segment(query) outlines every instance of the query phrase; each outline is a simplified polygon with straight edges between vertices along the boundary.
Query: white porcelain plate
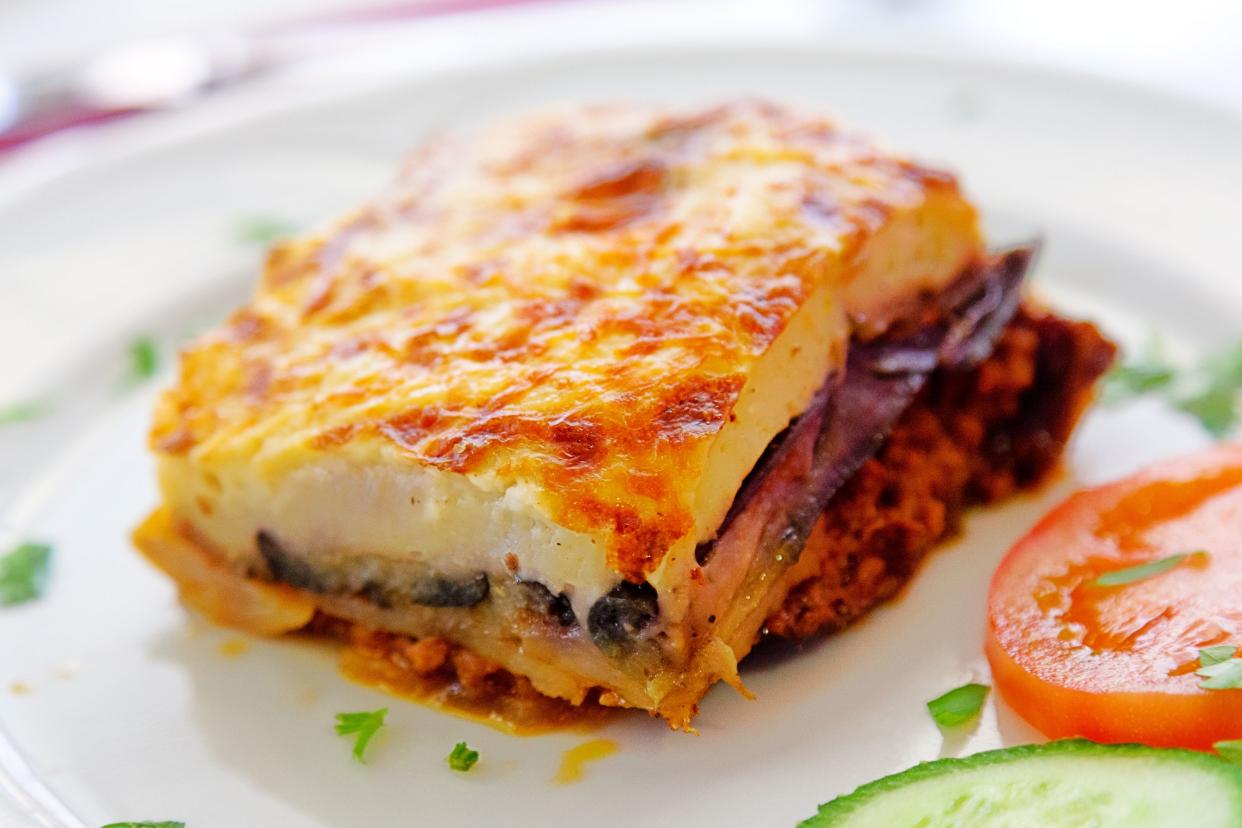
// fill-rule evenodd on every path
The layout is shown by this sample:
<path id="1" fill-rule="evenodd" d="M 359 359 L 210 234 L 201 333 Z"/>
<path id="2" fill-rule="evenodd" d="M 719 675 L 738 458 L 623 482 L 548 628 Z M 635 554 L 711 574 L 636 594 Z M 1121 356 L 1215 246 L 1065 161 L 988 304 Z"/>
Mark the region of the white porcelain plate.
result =
<path id="1" fill-rule="evenodd" d="M 126 535 L 156 500 L 143 437 L 155 385 L 124 384 L 127 342 L 151 334 L 167 349 L 241 299 L 257 272 L 260 251 L 233 238 L 239 218 L 272 213 L 300 224 L 347 206 L 381 184 L 403 150 L 432 129 L 471 123 L 550 100 L 623 98 L 705 102 L 738 95 L 760 95 L 825 109 L 925 158 L 957 168 L 1002 240 L 1039 233 L 1047 242 L 1034 279 L 1038 290 L 1064 310 L 1093 317 L 1129 343 L 1158 328 L 1176 348 L 1204 349 L 1237 336 L 1242 305 L 1238 276 L 1238 193 L 1242 192 L 1242 125 L 1227 115 L 1113 83 L 999 65 L 843 53 L 792 44 L 760 47 L 649 48 L 571 53 L 414 77 L 365 94 L 247 119 L 80 169 L 0 205 L 0 302 L 5 366 L 39 375 L 54 410 L 44 420 L 0 429 L 0 549 L 22 539 L 45 539 L 56 546 L 51 585 L 42 600 L 0 612 L 0 799 L 33 824 L 89 826 L 122 819 L 178 819 L 192 826 L 791 825 L 826 799 L 925 759 L 1035 740 L 1038 736 L 994 698 L 976 730 L 946 742 L 923 708 L 927 700 L 968 680 L 989 680 L 981 649 L 986 583 L 997 560 L 1046 508 L 1077 483 L 1101 480 L 1207 441 L 1194 423 L 1149 401 L 1089 415 L 1068 461 L 1068 474 L 1047 490 L 970 518 L 964 535 L 932 558 L 904 596 L 850 631 L 789 657 L 743 670 L 755 702 L 718 686 L 704 702 L 697 736 L 674 732 L 640 714 L 620 718 L 597 735 L 617 741 L 620 751 L 591 765 L 577 785 L 552 784 L 563 752 L 587 738 L 577 733 L 517 738 L 350 683 L 338 674 L 331 651 L 303 643 L 253 640 L 239 653 L 235 634 L 213 628 L 178 605 L 171 584 L 133 553 Z M 332 729 L 335 712 L 390 707 L 389 723 L 362 766 Z M 452 773 L 443 758 L 459 739 L 480 750 L 483 759 L 469 776 Z"/>

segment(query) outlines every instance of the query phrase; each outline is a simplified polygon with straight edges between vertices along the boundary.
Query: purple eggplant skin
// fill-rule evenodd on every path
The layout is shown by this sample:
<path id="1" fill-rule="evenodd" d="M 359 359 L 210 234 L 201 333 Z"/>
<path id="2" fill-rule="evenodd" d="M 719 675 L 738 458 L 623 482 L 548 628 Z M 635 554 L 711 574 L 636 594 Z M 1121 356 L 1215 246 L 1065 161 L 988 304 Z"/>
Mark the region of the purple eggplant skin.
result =
<path id="1" fill-rule="evenodd" d="M 1018 311 L 1021 284 L 1037 250 L 1033 244 L 998 253 L 981 267 L 967 274 L 945 293 L 945 322 L 874 341 L 852 343 L 843 372 L 829 376 L 808 407 L 770 446 L 742 486 L 715 539 L 699 545 L 695 554 L 699 565 L 706 565 L 722 550 L 733 548 L 732 554 L 749 554 L 746 531 L 731 531 L 740 523 L 764 522 L 759 544 L 760 555 L 783 554 L 786 561 L 796 561 L 816 519 L 836 493 L 877 450 L 936 369 L 967 370 L 988 357 L 1000 333 Z M 768 481 L 786 461 L 810 464 L 800 486 L 783 488 Z"/>
<path id="2" fill-rule="evenodd" d="M 410 572 L 394 566 L 385 576 L 373 576 L 361 583 L 347 577 L 349 571 L 359 569 L 348 564 L 320 565 L 293 552 L 271 532 L 264 530 L 256 534 L 256 545 L 266 569 L 252 572 L 252 576 L 272 579 L 317 594 L 350 595 L 360 597 L 383 609 L 414 605 L 441 608 L 467 608 L 479 605 L 492 596 L 493 581 L 484 573 L 454 578 Z M 565 592 L 554 593 L 540 582 L 515 578 L 512 583 L 519 591 L 520 600 L 533 611 L 545 615 L 550 623 L 563 630 L 575 627 L 580 623 Z"/>
<path id="3" fill-rule="evenodd" d="M 259 531 L 256 535 L 256 544 L 271 579 L 315 594 L 358 595 L 382 608 L 411 604 L 433 607 L 472 607 L 484 601 L 490 593 L 490 581 L 484 572 L 463 578 L 448 578 L 440 576 L 414 576 L 397 574 L 387 582 L 370 580 L 363 584 L 349 583 L 347 567 L 316 566 L 315 562 L 292 552 L 269 531 Z"/>
<path id="4" fill-rule="evenodd" d="M 486 599 L 490 591 L 490 583 L 486 574 L 480 573 L 474 577 L 466 579 L 452 579 L 441 577 L 428 577 L 417 580 L 411 585 L 408 595 L 410 601 L 415 604 L 431 607 L 472 607 Z"/>

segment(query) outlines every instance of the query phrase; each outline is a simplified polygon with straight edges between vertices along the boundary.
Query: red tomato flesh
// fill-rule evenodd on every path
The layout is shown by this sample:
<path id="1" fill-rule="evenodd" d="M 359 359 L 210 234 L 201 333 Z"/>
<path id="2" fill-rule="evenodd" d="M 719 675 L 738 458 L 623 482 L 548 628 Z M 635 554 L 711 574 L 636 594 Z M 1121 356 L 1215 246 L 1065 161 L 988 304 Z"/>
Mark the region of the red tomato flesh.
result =
<path id="1" fill-rule="evenodd" d="M 1200 648 L 1231 644 L 1242 658 L 1242 444 L 1222 444 L 1202 453 L 1159 464 L 1124 480 L 1074 494 L 1040 521 L 1008 554 L 993 577 L 990 590 L 987 651 L 996 687 L 1008 704 L 1050 738 L 1080 736 L 1102 742 L 1139 742 L 1150 745 L 1209 749 L 1214 741 L 1242 738 L 1242 689 L 1205 690 L 1196 674 Z M 1098 575 L 1197 550 L 1174 568 L 1152 577 L 1118 586 L 1095 586 Z"/>

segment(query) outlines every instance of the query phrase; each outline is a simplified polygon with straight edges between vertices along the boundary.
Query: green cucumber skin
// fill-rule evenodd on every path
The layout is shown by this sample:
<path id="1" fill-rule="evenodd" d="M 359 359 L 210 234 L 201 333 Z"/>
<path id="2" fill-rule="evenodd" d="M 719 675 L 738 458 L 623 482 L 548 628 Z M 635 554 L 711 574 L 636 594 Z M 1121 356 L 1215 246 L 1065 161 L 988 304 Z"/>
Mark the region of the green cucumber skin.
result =
<path id="1" fill-rule="evenodd" d="M 983 752 L 962 758 L 950 758 L 924 762 L 906 770 L 863 785 L 850 794 L 844 795 L 820 806 L 816 814 L 799 823 L 797 828 L 831 828 L 846 825 L 849 817 L 877 797 L 899 790 L 911 784 L 997 764 L 1020 762 L 1027 758 L 1074 757 L 1158 758 L 1163 761 L 1194 765 L 1221 779 L 1225 789 L 1232 788 L 1238 826 L 1242 827 L 1242 765 L 1230 763 L 1210 754 L 1175 748 L 1156 748 L 1135 744 L 1101 744 L 1082 739 L 1069 739 L 1038 745 L 1026 745 Z M 1187 802 L 1187 815 L 1193 815 L 1195 803 Z"/>

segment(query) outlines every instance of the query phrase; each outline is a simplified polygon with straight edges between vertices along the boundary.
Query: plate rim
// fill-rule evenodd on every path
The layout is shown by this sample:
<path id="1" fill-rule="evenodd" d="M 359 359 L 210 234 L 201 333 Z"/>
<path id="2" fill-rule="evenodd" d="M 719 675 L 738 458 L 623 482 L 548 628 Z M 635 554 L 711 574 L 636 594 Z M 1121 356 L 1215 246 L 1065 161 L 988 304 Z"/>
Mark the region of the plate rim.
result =
<path id="1" fill-rule="evenodd" d="M 674 52 L 692 62 L 742 52 L 750 61 L 793 56 L 800 60 L 814 59 L 929 66 L 941 69 L 1000 72 L 1012 79 L 1091 87 L 1093 92 L 1111 94 L 1181 110 L 1195 117 L 1218 121 L 1220 127 L 1242 133 L 1242 108 L 1133 78 L 1124 77 L 1094 68 L 1073 67 L 1030 59 L 1009 59 L 982 53 L 952 53 L 940 48 L 910 49 L 894 44 L 857 45 L 807 34 L 709 35 L 689 36 L 680 44 L 655 38 L 647 42 L 598 43 L 555 40 L 542 44 L 538 53 L 515 44 L 510 51 L 486 55 L 468 63 L 398 67 L 355 86 L 295 94 L 275 105 L 265 96 L 237 96 L 205 101 L 199 109 L 169 110 L 76 132 L 66 132 L 18 151 L 0 163 L 0 211 L 11 209 L 40 188 L 149 154 L 176 149 L 285 118 L 418 86 L 500 73 L 507 67 L 527 71 L 590 60 L 642 59 Z M 100 151 L 86 159 L 74 151 L 89 148 Z M 479 21 L 476 29 L 499 25 L 494 21 Z"/>

